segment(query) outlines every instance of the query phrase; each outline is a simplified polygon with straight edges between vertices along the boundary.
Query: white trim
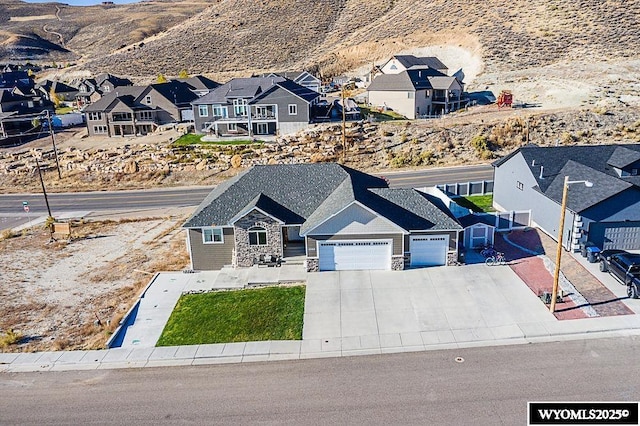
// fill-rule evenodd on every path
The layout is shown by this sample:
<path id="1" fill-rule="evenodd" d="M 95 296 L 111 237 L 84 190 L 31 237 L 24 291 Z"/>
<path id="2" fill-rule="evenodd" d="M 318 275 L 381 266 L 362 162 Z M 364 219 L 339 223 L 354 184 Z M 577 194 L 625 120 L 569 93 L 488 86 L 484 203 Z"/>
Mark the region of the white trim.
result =
<path id="1" fill-rule="evenodd" d="M 230 224 L 233 225 L 241 218 L 253 210 L 256 210 L 261 213 L 273 219 L 281 225 L 285 225 L 285 222 L 277 218 L 270 214 L 255 206 L 252 206 L 251 208 L 247 210 L 243 210 L 240 212 L 229 221 Z"/>
<path id="2" fill-rule="evenodd" d="M 190 230 L 195 228 L 186 228 L 186 239 L 187 245 L 190 261 L 190 269 L 193 270 L 194 270 L 193 263 L 193 258 L 191 245 L 190 234 Z"/>
<path id="3" fill-rule="evenodd" d="M 203 227 L 201 228 L 202 232 L 202 239 L 203 245 L 216 244 L 224 244 L 224 232 L 222 227 L 210 226 L 208 227 Z M 205 238 L 205 230 L 220 230 L 220 236 L 221 240 L 219 241 L 215 241 L 213 232 L 212 235 L 212 241 L 206 241 Z"/>
<path id="4" fill-rule="evenodd" d="M 409 232 L 392 221 L 381 215 L 375 211 L 359 202 L 360 201 L 355 200 L 343 208 L 328 217 L 323 221 L 319 223 L 304 234 L 303 236 L 314 235 L 310 233 L 321 225 L 325 223 L 341 213 L 353 205 L 356 204 L 361 207 L 368 211 L 374 215 L 380 218 L 399 230 L 403 235 L 408 235 Z M 384 234 L 390 232 L 383 232 L 377 233 L 375 234 Z M 320 235 L 319 233 L 315 235 Z"/>
<path id="5" fill-rule="evenodd" d="M 296 104 L 288 104 L 288 115 L 293 116 L 297 116 L 298 114 L 298 105 Z M 292 112 L 292 107 L 295 107 L 293 108 L 294 112 Z"/>

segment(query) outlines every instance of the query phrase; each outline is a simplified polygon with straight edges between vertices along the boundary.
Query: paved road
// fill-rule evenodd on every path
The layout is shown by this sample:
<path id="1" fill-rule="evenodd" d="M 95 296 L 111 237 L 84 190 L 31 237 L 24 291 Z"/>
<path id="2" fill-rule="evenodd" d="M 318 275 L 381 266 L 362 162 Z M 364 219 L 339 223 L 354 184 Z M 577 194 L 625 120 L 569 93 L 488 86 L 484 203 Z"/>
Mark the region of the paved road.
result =
<path id="1" fill-rule="evenodd" d="M 155 368 L 132 370 L 100 370 L 51 373 L 8 373 L 0 375 L 0 424 L 176 424 L 248 424 L 252 423 L 321 424 L 370 424 L 507 425 L 526 424 L 527 401 L 603 401 L 638 401 L 640 393 L 637 377 L 628 366 L 637 365 L 639 337 L 623 337 L 614 339 L 574 340 L 555 343 L 462 349 L 398 354 L 296 361 L 189 367 Z M 462 357 L 465 362 L 457 362 L 455 357 Z"/>
<path id="2" fill-rule="evenodd" d="M 85 211 L 133 210 L 169 207 L 182 207 L 198 205 L 210 191 L 212 187 L 187 187 L 183 188 L 160 189 L 133 191 L 95 192 L 63 193 L 52 193 L 48 195 L 50 207 L 55 217 L 56 212 Z M 480 165 L 449 168 L 441 168 L 407 172 L 397 172 L 384 174 L 390 181 L 390 187 L 405 188 L 431 186 L 438 184 L 473 181 L 491 179 L 493 171 L 491 165 Z M 33 214 L 46 214 L 45 200 L 41 193 L 35 194 L 18 194 L 0 195 L 0 214 L 6 217 L 19 216 L 25 216 L 22 209 L 22 202 L 27 201 Z"/>

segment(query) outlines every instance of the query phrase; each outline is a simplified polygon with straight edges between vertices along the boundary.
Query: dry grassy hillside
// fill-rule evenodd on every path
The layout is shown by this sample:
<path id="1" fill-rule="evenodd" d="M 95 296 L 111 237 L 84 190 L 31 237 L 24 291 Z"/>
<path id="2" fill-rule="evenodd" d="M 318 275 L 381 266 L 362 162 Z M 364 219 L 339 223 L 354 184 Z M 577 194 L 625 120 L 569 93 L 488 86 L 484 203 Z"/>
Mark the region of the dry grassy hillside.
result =
<path id="1" fill-rule="evenodd" d="M 155 1 L 113 6 L 105 6 L 75 7 L 60 3 L 27 3 L 17 0 L 0 0 L 0 62 L 43 61 L 75 61 L 82 58 L 99 58 L 116 51 L 121 47 L 138 43 L 148 37 L 170 28 L 199 12 L 211 4 L 205 0 L 173 1 Z"/>
<path id="2" fill-rule="evenodd" d="M 386 57 L 401 50 L 440 44 L 459 46 L 481 54 L 489 71 L 544 66 L 558 61 L 588 58 L 594 60 L 634 57 L 638 55 L 638 47 L 634 36 L 640 29 L 640 22 L 637 18 L 638 1 L 543 0 L 533 3 L 527 0 L 515 0 L 507 4 L 497 0 L 432 0 L 326 0 L 321 2 L 312 0 L 286 1 L 225 0 L 211 6 L 202 12 L 145 44 L 144 48 L 93 61 L 88 66 L 93 69 L 108 68 L 112 71 L 127 74 L 143 72 L 152 75 L 162 72 L 171 74 L 183 68 L 196 72 L 214 73 L 300 67 L 312 68 L 317 67 L 326 74 L 336 74 Z"/>

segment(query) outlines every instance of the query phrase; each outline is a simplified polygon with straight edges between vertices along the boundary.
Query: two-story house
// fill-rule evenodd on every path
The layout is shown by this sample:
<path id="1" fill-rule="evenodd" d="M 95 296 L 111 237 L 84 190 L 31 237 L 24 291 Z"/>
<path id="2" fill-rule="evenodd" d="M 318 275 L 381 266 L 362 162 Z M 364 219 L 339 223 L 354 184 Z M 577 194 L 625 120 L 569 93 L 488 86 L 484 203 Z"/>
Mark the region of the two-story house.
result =
<path id="1" fill-rule="evenodd" d="M 367 89 L 369 103 L 374 106 L 388 107 L 410 119 L 414 119 L 424 116 L 445 114 L 462 108 L 469 101 L 464 94 L 464 85 L 458 77 L 461 73 L 451 76 L 446 75 L 448 68 L 436 58 L 432 57 L 419 58 L 409 55 L 399 55 L 392 58 L 379 68 L 382 73 L 376 76 Z"/>
<path id="2" fill-rule="evenodd" d="M 196 133 L 218 136 L 235 136 L 280 135 L 294 133 L 306 127 L 313 119 L 313 106 L 317 104 L 320 94 L 283 77 L 252 77 L 248 78 L 235 78 L 192 102 Z"/>
<path id="3" fill-rule="evenodd" d="M 117 87 L 114 91 L 104 95 L 100 100 L 88 106 L 84 110 L 89 136 L 133 136 L 144 135 L 156 130 L 158 126 L 163 124 L 182 121 L 185 115 L 190 115 L 191 109 L 191 102 L 198 97 L 185 82 L 174 81 L 164 83 L 154 84 L 147 86 L 127 86 Z"/>
<path id="4" fill-rule="evenodd" d="M 92 78 L 83 79 L 71 84 L 76 86 L 78 90 L 76 97 L 76 102 L 79 109 L 83 109 L 85 106 L 97 101 L 101 98 L 103 94 L 112 92 L 117 87 L 130 86 L 134 85 L 130 80 L 105 73 Z"/>
<path id="5" fill-rule="evenodd" d="M 25 96 L 12 89 L 0 89 L 0 145 L 9 140 L 11 141 L 16 140 L 27 134 L 32 133 L 39 126 L 34 120 L 37 115 L 49 110 L 52 115 L 54 106 L 48 101 L 39 96 Z"/>
<path id="6" fill-rule="evenodd" d="M 36 85 L 36 88 L 40 95 L 53 102 L 63 102 L 69 104 L 73 103 L 78 93 L 78 89 L 60 81 L 44 80 Z"/>

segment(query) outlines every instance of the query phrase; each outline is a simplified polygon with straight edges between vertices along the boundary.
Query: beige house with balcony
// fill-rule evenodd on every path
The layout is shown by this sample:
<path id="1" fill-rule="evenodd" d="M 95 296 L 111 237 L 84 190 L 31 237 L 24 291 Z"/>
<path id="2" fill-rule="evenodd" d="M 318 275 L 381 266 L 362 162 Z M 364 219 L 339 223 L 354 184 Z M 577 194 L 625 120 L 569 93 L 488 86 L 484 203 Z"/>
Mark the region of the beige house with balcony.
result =
<path id="1" fill-rule="evenodd" d="M 112 137 L 141 136 L 155 131 L 159 125 L 182 121 L 184 116 L 190 116 L 191 112 L 190 102 L 198 98 L 187 83 L 176 81 L 146 86 L 128 86 L 118 87 L 95 102 L 85 108 L 84 112 L 89 136 L 107 136 Z"/>
<path id="2" fill-rule="evenodd" d="M 446 66 L 436 58 L 432 57 L 419 58 L 409 55 L 399 55 L 391 58 L 380 69 L 381 73 L 376 76 L 367 89 L 369 103 L 375 108 L 389 108 L 410 119 L 445 114 L 459 109 L 465 106 L 468 100 L 464 94 L 464 84 L 455 76 L 448 76 Z"/>

